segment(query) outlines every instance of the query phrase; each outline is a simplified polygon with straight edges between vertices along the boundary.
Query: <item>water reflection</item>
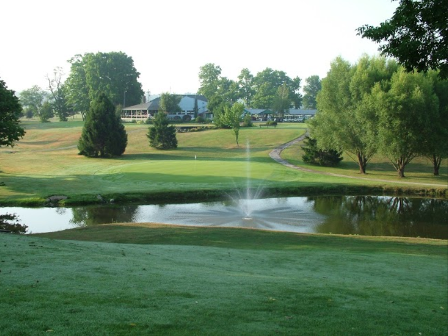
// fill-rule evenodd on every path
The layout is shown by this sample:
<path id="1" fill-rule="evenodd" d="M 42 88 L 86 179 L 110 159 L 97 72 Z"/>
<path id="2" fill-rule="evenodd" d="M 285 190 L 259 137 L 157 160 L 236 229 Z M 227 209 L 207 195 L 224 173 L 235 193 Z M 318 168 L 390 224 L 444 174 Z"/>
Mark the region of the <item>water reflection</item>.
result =
<path id="1" fill-rule="evenodd" d="M 448 239 L 448 202 L 443 200 L 416 198 L 392 197 L 357 196 L 331 196 L 327 197 L 308 197 L 309 201 L 314 203 L 313 209 L 318 213 L 326 216 L 325 220 L 316 226 L 316 232 L 323 233 L 354 234 L 380 236 L 427 237 Z"/>
<path id="2" fill-rule="evenodd" d="M 86 226 L 98 224 L 116 223 L 120 223 L 133 222 L 137 211 L 140 205 L 126 205 L 124 206 L 118 206 L 96 207 L 88 206 L 90 207 L 77 207 L 71 208 L 73 215 L 71 219 L 70 218 L 70 223 L 76 226 Z"/>
<path id="3" fill-rule="evenodd" d="M 416 237 L 448 239 L 448 200 L 394 197 L 358 196 L 321 196 L 317 197 L 299 197 L 241 200 L 230 200 L 222 202 L 212 202 L 185 204 L 147 205 L 108 205 L 65 208 L 1 208 L 0 213 L 17 213 L 21 222 L 27 225 L 32 233 L 56 231 L 77 227 L 119 222 L 151 222 L 171 224 L 207 226 L 245 227 L 296 232 L 324 233 Z"/>

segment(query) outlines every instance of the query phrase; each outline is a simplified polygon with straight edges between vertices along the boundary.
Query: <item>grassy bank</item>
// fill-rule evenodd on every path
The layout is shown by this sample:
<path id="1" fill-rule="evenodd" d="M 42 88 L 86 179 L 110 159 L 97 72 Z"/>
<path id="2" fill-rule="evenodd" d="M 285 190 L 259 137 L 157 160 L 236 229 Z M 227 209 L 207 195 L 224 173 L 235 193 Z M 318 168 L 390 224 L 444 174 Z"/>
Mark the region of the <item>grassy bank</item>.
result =
<path id="1" fill-rule="evenodd" d="M 168 227 L 155 225 L 125 226 L 114 225 L 73 230 L 36 236 L 2 235 L 0 308 L 2 312 L 0 326 L 3 335 L 34 335 L 51 333 L 69 335 L 89 334 L 102 335 L 137 335 L 146 334 L 169 335 L 287 335 L 447 335 L 447 241 L 421 239 L 349 237 L 310 235 L 237 229 Z M 47 239 L 43 237 L 86 240 L 91 242 Z"/>
<path id="2" fill-rule="evenodd" d="M 313 193 L 313 187 L 320 193 L 326 190 L 330 193 L 343 193 L 348 190 L 372 193 L 384 192 L 391 193 L 431 194 L 440 197 L 446 197 L 447 191 L 446 183 L 448 171 L 444 168 L 440 177 L 432 177 L 429 163 L 417 161 L 408 168 L 419 172 L 403 180 L 397 178 L 391 166 L 383 163 L 377 173 L 368 174 L 374 180 L 363 180 L 350 178 L 357 175 L 354 165 L 346 161 L 337 172 L 350 176 L 346 178 L 322 175 L 286 168 L 269 158 L 269 152 L 276 147 L 305 133 L 306 124 L 282 124 L 274 128 L 243 128 L 240 133 L 240 146 L 236 146 L 232 130 L 212 130 L 200 132 L 178 134 L 179 149 L 170 151 L 160 151 L 150 148 L 147 140 L 148 125 L 126 124 L 128 135 L 128 146 L 123 157 L 108 159 L 96 159 L 79 156 L 76 146 L 82 129 L 82 121 L 42 123 L 28 121 L 23 123 L 27 132 L 24 138 L 13 148 L 2 148 L 0 153 L 0 187 L 0 205 L 42 205 L 50 195 L 66 195 L 66 205 L 98 202 L 97 194 L 107 200 L 112 199 L 125 202 L 159 199 L 203 199 L 213 198 L 225 191 L 246 187 L 248 177 L 253 188 L 262 187 L 277 194 L 304 195 L 304 191 Z M 296 147 L 285 151 L 285 158 L 300 165 L 299 154 Z"/>

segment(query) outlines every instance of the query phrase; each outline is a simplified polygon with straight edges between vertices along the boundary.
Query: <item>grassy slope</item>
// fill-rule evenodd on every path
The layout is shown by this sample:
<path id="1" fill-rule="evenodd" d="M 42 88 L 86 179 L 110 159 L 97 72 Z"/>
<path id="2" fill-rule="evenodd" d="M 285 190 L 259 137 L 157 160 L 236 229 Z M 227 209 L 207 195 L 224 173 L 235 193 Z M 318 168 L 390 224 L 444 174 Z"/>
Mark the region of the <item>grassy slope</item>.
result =
<path id="1" fill-rule="evenodd" d="M 331 335 L 447 335 L 447 241 L 417 239 L 349 237 L 309 235 L 237 229 L 169 227 L 161 226 L 124 226 L 114 225 L 73 230 L 43 235 L 51 238 L 82 239 L 115 243 L 50 240 L 41 237 L 2 235 L 0 310 L 0 329 L 3 335 L 33 335 L 50 331 L 58 334 L 133 335 L 145 334 L 188 335 L 196 334 L 217 335 Z"/>
<path id="2" fill-rule="evenodd" d="M 77 155 L 76 145 L 82 129 L 82 121 L 65 123 L 58 122 L 46 124 L 27 122 L 23 125 L 27 128 L 27 135 L 12 149 L 3 148 L 0 152 L 1 171 L 0 178 L 7 185 L 0 188 L 0 202 L 18 202 L 22 199 L 34 199 L 45 198 L 51 195 L 74 195 L 91 194 L 93 200 L 96 194 L 130 193 L 148 193 L 170 191 L 208 190 L 231 189 L 237 186 L 245 185 L 247 175 L 246 140 L 250 140 L 250 177 L 254 186 L 261 185 L 265 187 L 279 186 L 352 185 L 382 185 L 386 183 L 326 176 L 297 171 L 281 166 L 269 158 L 268 154 L 273 148 L 298 136 L 304 132 L 305 124 L 286 124 L 273 128 L 262 128 L 242 129 L 240 135 L 241 147 L 236 147 L 232 130 L 217 130 L 194 133 L 178 134 L 179 149 L 171 151 L 158 151 L 150 148 L 146 137 L 147 125 L 126 124 L 129 138 L 126 154 L 119 158 L 109 159 L 90 159 Z M 420 177 L 412 177 L 406 180 L 412 182 L 439 183 L 443 188 L 446 184 L 439 182 L 447 177 L 446 168 L 440 178 L 432 177 L 427 164 L 419 163 L 416 169 L 429 172 L 419 173 Z M 343 173 L 356 174 L 356 168 L 350 165 L 342 169 Z M 391 167 L 375 176 L 379 178 L 393 174 Z M 295 159 L 297 153 L 285 151 L 287 159 Z M 392 187 L 397 178 L 389 177 Z"/>

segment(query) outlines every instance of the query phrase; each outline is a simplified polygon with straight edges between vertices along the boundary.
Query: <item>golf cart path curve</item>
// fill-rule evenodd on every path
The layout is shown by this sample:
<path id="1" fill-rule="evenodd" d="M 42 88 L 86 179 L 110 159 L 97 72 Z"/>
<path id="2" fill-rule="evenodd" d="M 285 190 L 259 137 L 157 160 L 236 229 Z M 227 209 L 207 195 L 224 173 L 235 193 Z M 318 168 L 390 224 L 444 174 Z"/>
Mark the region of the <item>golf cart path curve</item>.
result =
<path id="1" fill-rule="evenodd" d="M 297 143 L 302 142 L 309 133 L 307 132 L 295 139 L 291 141 L 281 145 L 271 151 L 269 154 L 270 157 L 277 162 L 289 168 L 310 173 L 332 176 L 337 177 L 348 178 L 362 180 L 378 182 L 405 184 L 436 187 L 447 187 L 446 185 L 440 184 L 421 183 L 417 182 L 396 181 L 379 179 L 375 179 L 364 177 L 351 176 L 345 175 L 319 171 L 294 165 L 285 160 L 281 158 L 281 152 L 285 149 Z"/>

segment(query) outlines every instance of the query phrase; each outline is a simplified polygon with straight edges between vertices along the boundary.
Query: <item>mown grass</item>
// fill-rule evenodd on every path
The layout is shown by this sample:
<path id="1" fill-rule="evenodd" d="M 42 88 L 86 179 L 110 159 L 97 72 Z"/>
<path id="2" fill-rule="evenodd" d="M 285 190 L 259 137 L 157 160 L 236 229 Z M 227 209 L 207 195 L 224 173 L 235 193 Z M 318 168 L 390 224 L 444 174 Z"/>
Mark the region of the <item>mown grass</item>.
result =
<path id="1" fill-rule="evenodd" d="M 149 126 L 136 124 L 125 124 L 128 135 L 128 146 L 124 155 L 113 159 L 86 158 L 78 155 L 77 144 L 82 128 L 82 121 L 39 123 L 35 121 L 25 121 L 26 135 L 14 148 L 3 148 L 0 152 L 0 179 L 5 185 L 0 188 L 0 204 L 42 204 L 47 197 L 53 195 L 68 195 L 67 204 L 97 202 L 96 194 L 104 195 L 108 198 L 115 198 L 144 200 L 153 195 L 160 197 L 165 193 L 165 198 L 186 197 L 199 197 L 203 192 L 227 190 L 245 186 L 249 177 L 252 187 L 293 191 L 303 195 L 300 190 L 308 190 L 315 187 L 338 190 L 342 193 L 348 188 L 367 186 L 387 189 L 393 192 L 400 189 L 440 189 L 442 195 L 446 193 L 446 168 L 438 179 L 431 176 L 429 163 L 417 163 L 418 174 L 405 179 L 410 184 L 401 184 L 402 180 L 392 176 L 394 172 L 391 166 L 382 166 L 378 173 L 368 175 L 375 180 L 364 180 L 315 174 L 283 167 L 269 158 L 269 152 L 279 145 L 297 137 L 305 132 L 306 124 L 282 124 L 275 128 L 243 128 L 240 133 L 240 146 L 236 146 L 232 130 L 211 130 L 200 132 L 178 134 L 179 149 L 169 151 L 160 151 L 150 148 L 146 135 Z M 349 176 L 358 174 L 353 164 L 345 163 L 337 171 Z M 300 163 L 299 153 L 287 150 L 284 157 L 295 163 Z M 250 169 L 246 147 L 250 147 Z"/>
<path id="2" fill-rule="evenodd" d="M 424 239 L 349 237 L 269 232 L 242 229 L 178 227 L 142 224 L 138 226 L 107 225 L 34 236 L 2 235 L 0 310 L 0 329 L 3 335 L 34 335 L 50 333 L 68 335 L 275 335 L 447 335 L 447 250 L 446 241 Z M 86 240 L 90 242 L 48 239 L 43 237 Z"/>
<path id="3" fill-rule="evenodd" d="M 448 246 L 445 240 L 373 237 L 345 237 L 333 235 L 311 235 L 242 229 L 177 227 L 152 224 L 115 225 L 89 227 L 38 235 L 17 236 L 8 234 L 0 234 L 0 335 L 37 335 L 41 334 L 80 335 L 413 335 L 445 335 L 448 327 L 447 317 Z M 262 185 L 275 191 L 295 192 L 317 190 L 325 194 L 337 186 L 348 192 L 373 187 L 396 189 L 393 179 L 387 184 L 307 173 L 282 167 L 268 157 L 269 150 L 304 133 L 303 125 L 285 125 L 276 129 L 249 129 L 241 131 L 241 143 L 250 138 L 251 156 L 249 172 L 245 146 L 237 147 L 230 130 L 220 130 L 179 134 L 179 150 L 162 152 L 150 149 L 146 138 L 147 126 L 128 124 L 129 144 L 125 156 L 113 159 L 88 159 L 77 155 L 76 143 L 81 131 L 81 121 L 67 123 L 27 124 L 27 136 L 14 148 L 0 151 L 1 173 L 0 202 L 36 202 L 50 195 L 64 194 L 74 199 L 92 201 L 97 194 L 125 195 L 124 200 L 152 194 L 156 197 L 174 197 L 178 194 L 197 195 L 200 191 L 215 196 L 221 190 L 245 186 L 248 176 L 253 186 Z"/>
<path id="4" fill-rule="evenodd" d="M 282 157 L 295 165 L 321 172 L 326 172 L 360 178 L 378 180 L 386 180 L 392 182 L 399 180 L 397 171 L 393 167 L 391 161 L 386 157 L 379 154 L 375 155 L 369 162 L 367 166 L 367 174 L 363 175 L 359 173 L 359 168 L 355 158 L 348 153 L 343 153 L 344 160 L 336 167 L 324 167 L 311 165 L 302 161 L 302 156 L 304 152 L 300 144 L 296 144 L 282 151 Z M 433 168 L 428 159 L 423 157 L 418 157 L 405 167 L 405 178 L 400 180 L 402 182 L 440 185 L 448 185 L 448 163 L 445 159 L 440 168 L 439 176 L 433 176 Z"/>

